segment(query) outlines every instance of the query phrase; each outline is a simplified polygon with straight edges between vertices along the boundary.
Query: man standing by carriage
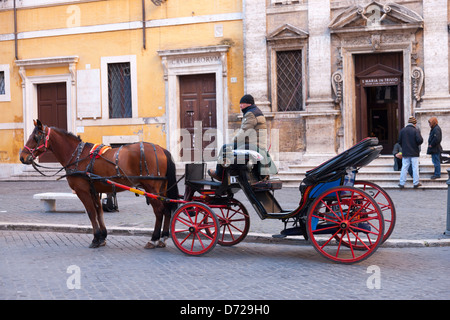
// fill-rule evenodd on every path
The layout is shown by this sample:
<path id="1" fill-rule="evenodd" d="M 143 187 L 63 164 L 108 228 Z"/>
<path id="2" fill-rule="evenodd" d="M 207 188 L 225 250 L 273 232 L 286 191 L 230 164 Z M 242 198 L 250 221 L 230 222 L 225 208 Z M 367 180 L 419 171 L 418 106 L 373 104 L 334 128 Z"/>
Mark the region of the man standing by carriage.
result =
<path id="1" fill-rule="evenodd" d="M 408 121 L 407 126 L 403 128 L 400 132 L 398 142 L 402 149 L 402 167 L 400 176 L 399 187 L 401 189 L 403 189 L 406 182 L 407 175 L 409 167 L 412 166 L 413 176 L 413 184 L 415 189 L 421 186 L 419 179 L 419 164 L 420 146 L 423 142 L 423 139 L 421 135 L 420 131 L 416 126 L 417 121 L 415 117 L 411 116 Z"/>

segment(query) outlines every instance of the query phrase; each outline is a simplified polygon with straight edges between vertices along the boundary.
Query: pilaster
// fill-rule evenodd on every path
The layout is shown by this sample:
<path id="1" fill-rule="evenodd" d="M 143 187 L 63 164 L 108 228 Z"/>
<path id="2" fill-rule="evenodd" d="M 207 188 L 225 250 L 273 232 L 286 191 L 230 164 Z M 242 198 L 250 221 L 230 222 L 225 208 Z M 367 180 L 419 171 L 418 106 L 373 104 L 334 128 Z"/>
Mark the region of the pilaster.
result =
<path id="1" fill-rule="evenodd" d="M 270 103 L 268 100 L 268 72 L 267 61 L 266 38 L 266 1 L 256 0 L 243 0 L 244 22 L 244 63 L 245 77 L 246 81 L 244 87 L 245 94 L 250 94 L 254 97 L 256 105 L 265 113 L 271 112 Z"/>
<path id="2" fill-rule="evenodd" d="M 308 2 L 308 30 L 309 34 L 308 61 L 308 95 L 306 103 L 306 111 L 304 115 L 306 123 L 306 156 L 320 154 L 336 154 L 336 117 L 339 113 L 334 107 L 334 101 L 332 97 L 331 74 L 331 41 L 330 32 L 328 26 L 330 22 L 330 0 L 317 0 Z"/>
<path id="3" fill-rule="evenodd" d="M 449 63 L 448 56 L 449 52 L 448 45 L 448 15 L 447 0 L 423 0 L 424 36 L 424 95 L 422 99 L 421 109 L 439 109 L 450 107 L 449 82 Z"/>

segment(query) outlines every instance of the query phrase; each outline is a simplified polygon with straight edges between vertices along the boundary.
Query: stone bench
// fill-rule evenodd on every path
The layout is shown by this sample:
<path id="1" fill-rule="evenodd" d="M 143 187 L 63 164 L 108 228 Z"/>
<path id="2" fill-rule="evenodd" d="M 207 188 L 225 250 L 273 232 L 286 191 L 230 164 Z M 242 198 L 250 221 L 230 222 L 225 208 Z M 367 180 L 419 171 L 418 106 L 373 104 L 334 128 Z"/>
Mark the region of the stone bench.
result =
<path id="1" fill-rule="evenodd" d="M 72 193 L 49 192 L 48 192 L 46 193 L 33 194 L 33 199 L 35 199 L 40 200 L 42 204 L 43 203 L 45 211 L 48 212 L 55 212 L 56 210 L 56 200 L 79 200 L 76 194 Z"/>
<path id="2" fill-rule="evenodd" d="M 82 209 L 81 208 L 75 211 L 81 211 L 85 212 L 84 208 L 81 203 L 81 202 L 76 194 L 72 193 L 47 192 L 49 193 L 43 193 L 35 194 L 33 195 L 33 199 L 35 199 L 40 200 L 43 204 L 44 208 L 46 212 L 55 212 L 56 210 L 56 200 L 78 200 L 81 205 Z M 102 194 L 102 199 L 106 198 L 107 196 L 106 194 Z"/>

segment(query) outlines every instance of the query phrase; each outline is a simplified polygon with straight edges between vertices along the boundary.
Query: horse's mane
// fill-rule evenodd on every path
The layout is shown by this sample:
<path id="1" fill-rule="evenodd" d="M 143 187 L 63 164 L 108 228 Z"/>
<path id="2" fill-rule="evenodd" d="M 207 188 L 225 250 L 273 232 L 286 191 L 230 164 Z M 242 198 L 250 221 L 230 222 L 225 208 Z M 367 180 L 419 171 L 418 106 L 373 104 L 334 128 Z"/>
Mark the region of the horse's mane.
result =
<path id="1" fill-rule="evenodd" d="M 75 135 L 72 133 L 60 128 L 55 127 L 51 127 L 51 129 L 56 131 L 70 138 L 75 139 L 79 142 L 81 142 L 82 141 L 80 137 Z"/>

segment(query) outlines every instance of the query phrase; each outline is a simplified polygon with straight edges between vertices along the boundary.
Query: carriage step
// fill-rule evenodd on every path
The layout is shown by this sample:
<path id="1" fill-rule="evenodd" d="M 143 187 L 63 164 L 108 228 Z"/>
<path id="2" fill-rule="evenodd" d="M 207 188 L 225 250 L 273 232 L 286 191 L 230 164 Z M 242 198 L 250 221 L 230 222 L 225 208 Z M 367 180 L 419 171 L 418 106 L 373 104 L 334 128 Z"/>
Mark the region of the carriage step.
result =
<path id="1" fill-rule="evenodd" d="M 294 236 L 303 235 L 303 233 L 301 229 L 301 227 L 294 227 L 292 228 L 288 228 L 281 231 L 280 234 L 272 235 L 273 238 L 284 238 L 288 236 Z"/>
<path id="2" fill-rule="evenodd" d="M 283 189 L 282 188 L 282 181 L 280 180 L 263 180 L 254 183 L 251 185 L 253 190 L 256 191 L 275 190 Z"/>
<path id="3" fill-rule="evenodd" d="M 212 181 L 214 180 L 199 179 L 201 180 L 190 180 L 188 181 L 189 183 L 201 186 L 205 186 L 206 185 L 214 187 L 218 187 L 222 185 L 222 182 Z"/>

